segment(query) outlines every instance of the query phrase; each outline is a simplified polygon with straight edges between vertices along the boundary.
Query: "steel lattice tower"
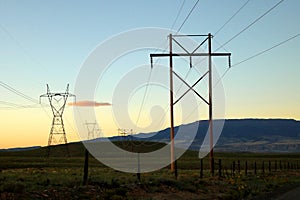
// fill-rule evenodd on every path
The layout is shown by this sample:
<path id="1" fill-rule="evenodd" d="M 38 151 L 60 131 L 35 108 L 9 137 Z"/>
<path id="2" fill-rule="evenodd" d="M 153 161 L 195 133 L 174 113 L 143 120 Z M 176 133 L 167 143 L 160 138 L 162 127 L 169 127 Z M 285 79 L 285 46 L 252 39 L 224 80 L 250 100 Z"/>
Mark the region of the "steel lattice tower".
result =
<path id="1" fill-rule="evenodd" d="M 99 137 L 100 135 L 101 129 L 99 127 L 97 122 L 92 123 L 88 122 L 85 122 L 84 125 L 86 125 L 88 132 L 88 140 L 94 139 Z"/>
<path id="2" fill-rule="evenodd" d="M 47 93 L 40 96 L 40 102 L 42 97 L 47 97 L 49 101 L 53 115 L 52 125 L 51 128 L 48 140 L 48 150 L 47 155 L 49 158 L 50 154 L 50 146 L 55 145 L 63 144 L 67 144 L 67 140 L 63 119 L 63 114 L 68 97 L 74 97 L 75 99 L 75 95 L 69 93 L 69 83 L 67 86 L 67 90 L 63 93 L 51 93 L 48 84 L 47 85 Z M 70 156 L 68 147 L 69 146 L 65 145 L 66 149 L 66 152 L 67 156 Z M 62 101 L 62 106 L 60 103 L 61 99 Z"/>

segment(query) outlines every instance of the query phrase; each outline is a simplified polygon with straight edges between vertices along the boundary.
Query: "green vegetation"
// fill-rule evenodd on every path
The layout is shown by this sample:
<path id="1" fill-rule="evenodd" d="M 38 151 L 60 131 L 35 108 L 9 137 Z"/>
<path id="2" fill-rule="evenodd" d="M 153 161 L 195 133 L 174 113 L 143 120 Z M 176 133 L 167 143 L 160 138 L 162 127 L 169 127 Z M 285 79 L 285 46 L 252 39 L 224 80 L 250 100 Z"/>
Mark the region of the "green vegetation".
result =
<path id="1" fill-rule="evenodd" d="M 271 192 L 286 184 L 300 184 L 300 171 L 296 161 L 300 159 L 299 154 L 268 154 L 246 153 L 215 153 L 215 162 L 222 159 L 222 174 L 220 178 L 218 175 L 218 164 L 215 168 L 215 176 L 211 176 L 209 170 L 209 158 L 205 157 L 203 161 L 204 169 L 204 173 L 203 178 L 199 178 L 200 168 L 200 163 L 197 152 L 188 151 L 177 161 L 178 169 L 178 178 L 176 179 L 169 169 L 165 168 L 154 172 L 141 174 L 141 181 L 138 181 L 136 174 L 123 173 L 109 168 L 100 163 L 94 158 L 90 157 L 90 161 L 88 185 L 82 186 L 84 154 L 84 148 L 82 144 L 78 143 L 68 144 L 70 150 L 71 158 L 65 157 L 60 153 L 64 145 L 54 147 L 51 151 L 51 158 L 45 158 L 47 152 L 46 148 L 17 152 L 0 152 L 0 199 L 239 199 L 258 195 L 263 192 Z M 146 143 L 137 143 L 132 149 L 134 151 L 150 151 L 149 149 L 159 148 L 164 144 Z M 232 162 L 240 160 L 239 172 L 237 166 L 234 174 L 232 171 Z M 248 166 L 247 176 L 245 174 L 245 163 L 247 160 Z M 254 173 L 254 161 L 257 165 L 257 174 Z M 269 160 L 271 163 L 271 172 L 268 168 Z M 265 169 L 263 174 L 262 166 L 263 160 Z M 279 168 L 279 161 L 281 161 L 281 171 Z M 277 170 L 274 169 L 276 160 Z M 122 143 L 116 143 L 117 145 L 122 146 Z M 147 146 L 147 149 L 141 145 Z"/>

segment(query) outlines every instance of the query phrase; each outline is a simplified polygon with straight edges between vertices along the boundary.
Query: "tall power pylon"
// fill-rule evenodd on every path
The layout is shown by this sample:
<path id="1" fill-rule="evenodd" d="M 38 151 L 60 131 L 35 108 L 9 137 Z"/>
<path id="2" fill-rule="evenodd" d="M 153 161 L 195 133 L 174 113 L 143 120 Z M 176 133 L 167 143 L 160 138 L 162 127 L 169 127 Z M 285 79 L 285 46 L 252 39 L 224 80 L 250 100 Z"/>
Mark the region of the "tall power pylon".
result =
<path id="1" fill-rule="evenodd" d="M 47 93 L 40 96 L 40 103 L 42 97 L 47 97 L 49 101 L 53 115 L 52 125 L 51 128 L 48 140 L 48 150 L 47 155 L 49 158 L 50 154 L 50 146 L 54 145 L 63 144 L 67 144 L 67 140 L 63 119 L 63 114 L 68 97 L 72 97 L 76 98 L 74 94 L 70 94 L 69 91 L 69 84 L 67 84 L 66 92 L 62 93 L 51 93 L 48 84 L 47 85 Z M 65 145 L 66 148 L 66 152 L 67 156 L 70 156 L 69 150 L 67 145 Z M 62 101 L 60 105 L 60 103 L 61 99 Z"/>
<path id="2" fill-rule="evenodd" d="M 170 149 L 171 155 L 171 170 L 174 171 L 175 169 L 175 164 L 174 131 L 174 105 L 182 99 L 189 91 L 193 91 L 200 99 L 208 105 L 209 122 L 210 144 L 210 163 L 211 173 L 214 173 L 213 164 L 214 160 L 213 155 L 213 102 L 212 97 L 213 97 L 212 68 L 212 57 L 219 56 L 227 56 L 229 59 L 229 68 L 230 66 L 230 59 L 231 53 L 218 53 L 212 52 L 212 40 L 211 42 L 213 36 L 209 33 L 208 35 L 175 35 L 169 34 L 169 53 L 150 54 L 151 62 L 151 67 L 153 67 L 153 57 L 169 57 L 170 77 L 170 129 L 171 151 Z M 190 57 L 190 67 L 192 67 L 192 57 L 196 57 L 194 56 L 208 57 L 208 68 L 207 72 L 202 75 L 193 85 L 190 85 L 173 70 L 173 57 Z M 179 43 L 176 39 L 176 37 L 204 37 L 204 39 L 191 53 Z M 186 85 L 189 89 L 181 96 L 174 102 L 173 85 L 173 74 Z M 208 75 L 209 80 L 208 87 L 209 95 L 208 100 L 201 96 L 194 88 L 203 78 Z M 197 51 L 205 42 L 208 42 L 208 53 L 197 53 Z M 184 52 L 176 53 L 172 52 L 173 42 L 179 46 Z"/>
<path id="3" fill-rule="evenodd" d="M 88 140 L 93 139 L 94 139 L 100 136 L 101 129 L 99 127 L 97 122 L 92 122 L 94 123 L 89 122 L 85 122 L 84 125 L 86 125 L 88 133 Z"/>
<path id="4" fill-rule="evenodd" d="M 127 147 L 125 146 L 129 147 L 129 145 L 131 150 L 133 153 L 133 146 L 132 139 L 133 129 L 124 129 L 118 128 L 118 136 L 121 136 L 122 140 L 121 139 L 121 144 L 124 149 Z"/>

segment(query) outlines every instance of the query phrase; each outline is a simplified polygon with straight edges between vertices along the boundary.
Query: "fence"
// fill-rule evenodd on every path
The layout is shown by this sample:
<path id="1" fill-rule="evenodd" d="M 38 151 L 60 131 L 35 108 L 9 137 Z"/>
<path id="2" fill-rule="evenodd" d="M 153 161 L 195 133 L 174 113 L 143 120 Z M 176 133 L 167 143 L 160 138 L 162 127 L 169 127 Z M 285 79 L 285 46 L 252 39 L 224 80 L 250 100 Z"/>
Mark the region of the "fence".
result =
<path id="1" fill-rule="evenodd" d="M 217 162 L 213 161 L 212 171 L 211 174 L 215 176 L 215 169 L 217 169 L 217 174 L 219 177 L 232 176 L 243 174 L 245 175 L 254 174 L 254 175 L 261 174 L 276 172 L 281 171 L 286 171 L 299 170 L 300 168 L 299 162 L 297 161 L 270 160 L 266 161 L 264 160 L 259 162 L 255 161 L 243 161 L 237 160 L 226 162 L 222 162 L 222 159 L 218 159 Z M 205 169 L 203 163 L 203 159 L 201 159 L 200 162 L 200 178 L 203 178 L 204 174 L 203 173 Z"/>

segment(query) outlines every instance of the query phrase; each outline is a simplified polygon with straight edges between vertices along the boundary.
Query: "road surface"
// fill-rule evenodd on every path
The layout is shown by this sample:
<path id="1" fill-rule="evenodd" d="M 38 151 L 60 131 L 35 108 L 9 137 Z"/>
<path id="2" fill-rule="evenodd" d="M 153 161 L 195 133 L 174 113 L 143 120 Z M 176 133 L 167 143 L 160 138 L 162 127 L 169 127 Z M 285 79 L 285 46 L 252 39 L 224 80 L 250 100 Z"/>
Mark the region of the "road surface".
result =
<path id="1" fill-rule="evenodd" d="M 300 187 L 296 187 L 298 188 L 295 188 L 283 194 L 276 198 L 276 200 L 296 200 L 300 199 Z"/>

